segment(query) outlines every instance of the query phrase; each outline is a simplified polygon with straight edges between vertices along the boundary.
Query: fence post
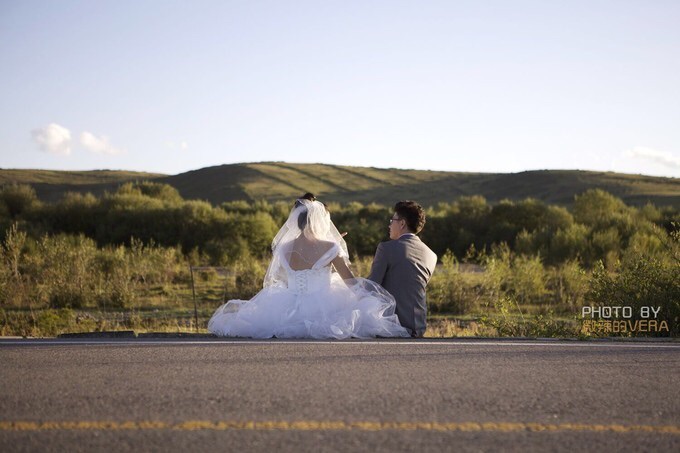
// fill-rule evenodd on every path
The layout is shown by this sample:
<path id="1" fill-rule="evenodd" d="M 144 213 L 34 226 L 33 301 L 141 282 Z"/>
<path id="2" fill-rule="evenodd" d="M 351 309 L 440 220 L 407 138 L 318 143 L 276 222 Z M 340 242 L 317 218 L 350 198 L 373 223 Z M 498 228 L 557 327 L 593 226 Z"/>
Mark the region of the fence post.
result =
<path id="1" fill-rule="evenodd" d="M 192 288 L 192 294 L 194 305 L 195 327 L 196 331 L 198 331 L 198 320 L 197 305 L 195 291 L 194 278 L 193 271 L 193 267 L 194 266 L 190 265 L 191 284 Z"/>

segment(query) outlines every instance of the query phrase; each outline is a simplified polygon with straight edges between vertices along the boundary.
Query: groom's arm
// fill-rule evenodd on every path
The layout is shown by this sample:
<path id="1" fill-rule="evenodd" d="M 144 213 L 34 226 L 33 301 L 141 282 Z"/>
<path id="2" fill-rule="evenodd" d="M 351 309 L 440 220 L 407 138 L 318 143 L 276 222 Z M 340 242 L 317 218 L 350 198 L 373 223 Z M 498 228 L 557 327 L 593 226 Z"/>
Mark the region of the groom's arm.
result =
<path id="1" fill-rule="evenodd" d="M 382 285 L 387 269 L 387 264 L 386 253 L 384 247 L 384 243 L 380 243 L 377 248 L 373 261 L 370 274 L 368 279 Z"/>

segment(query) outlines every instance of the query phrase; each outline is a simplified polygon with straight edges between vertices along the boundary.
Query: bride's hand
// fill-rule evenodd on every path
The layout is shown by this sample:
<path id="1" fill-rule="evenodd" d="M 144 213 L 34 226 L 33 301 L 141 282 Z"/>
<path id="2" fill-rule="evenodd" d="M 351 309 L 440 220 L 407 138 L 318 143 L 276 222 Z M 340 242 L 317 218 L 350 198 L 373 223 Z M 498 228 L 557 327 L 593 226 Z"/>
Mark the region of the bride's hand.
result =
<path id="1" fill-rule="evenodd" d="M 340 237 L 345 237 L 348 233 L 349 232 L 344 232 L 340 234 L 342 236 Z"/>

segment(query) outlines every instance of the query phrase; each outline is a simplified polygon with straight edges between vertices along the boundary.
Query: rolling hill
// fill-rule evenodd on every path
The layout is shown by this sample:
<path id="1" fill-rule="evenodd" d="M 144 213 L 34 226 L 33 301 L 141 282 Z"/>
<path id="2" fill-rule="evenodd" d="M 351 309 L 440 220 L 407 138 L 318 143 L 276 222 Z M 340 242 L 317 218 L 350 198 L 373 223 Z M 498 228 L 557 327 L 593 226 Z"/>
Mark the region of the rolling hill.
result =
<path id="1" fill-rule="evenodd" d="M 165 175 L 155 173 L 109 170 L 70 171 L 24 169 L 0 169 L 0 186 L 8 184 L 27 184 L 32 186 L 41 200 L 49 202 L 57 201 L 67 192 L 91 193 L 98 196 L 102 195 L 105 191 L 113 192 L 123 183 L 133 181 L 151 180 Z"/>
<path id="2" fill-rule="evenodd" d="M 462 195 L 482 195 L 492 203 L 504 199 L 519 200 L 531 197 L 553 204 L 570 205 L 575 195 L 591 188 L 601 188 L 624 200 L 627 204 L 640 205 L 651 202 L 659 206 L 680 207 L 680 179 L 604 172 L 573 170 L 541 170 L 516 173 L 474 173 L 374 168 L 318 164 L 294 164 L 282 162 L 262 162 L 224 165 L 204 168 L 171 176 L 149 173 L 101 170 L 80 172 L 35 170 L 0 170 L 0 184 L 15 183 L 31 184 L 43 201 L 56 201 L 67 191 L 90 192 L 96 195 L 115 190 L 120 184 L 129 181 L 151 180 L 171 185 L 176 188 L 185 199 L 204 199 L 216 205 L 224 201 L 265 199 L 269 201 L 289 200 L 307 191 L 313 192 L 325 201 L 391 204 L 400 199 L 414 199 L 425 205 L 451 201 Z"/>

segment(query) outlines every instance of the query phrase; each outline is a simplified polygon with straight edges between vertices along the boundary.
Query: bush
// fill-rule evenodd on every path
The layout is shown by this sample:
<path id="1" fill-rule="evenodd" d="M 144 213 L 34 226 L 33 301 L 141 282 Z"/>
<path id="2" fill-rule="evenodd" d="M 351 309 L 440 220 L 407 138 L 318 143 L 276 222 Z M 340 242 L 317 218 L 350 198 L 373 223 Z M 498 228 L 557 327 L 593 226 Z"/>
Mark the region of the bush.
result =
<path id="1" fill-rule="evenodd" d="M 4 205 L 11 218 L 14 219 L 21 215 L 30 209 L 39 204 L 35 190 L 30 185 L 18 184 L 13 184 L 11 185 L 7 185 L 0 189 L 0 203 Z"/>
<path id="2" fill-rule="evenodd" d="M 25 306 L 30 300 L 30 296 L 28 293 L 28 277 L 24 268 L 25 257 L 24 252 L 27 239 L 26 233 L 18 229 L 18 225 L 15 223 L 7 230 L 5 239 L 0 248 L 1 253 L 0 268 L 0 303 L 4 305 Z"/>
<path id="3" fill-rule="evenodd" d="M 237 236 L 238 237 L 210 240 L 205 245 L 205 253 L 208 258 L 210 265 L 217 266 L 225 266 L 245 260 L 252 259 L 252 257 L 248 243 L 243 237 Z"/>
<path id="4" fill-rule="evenodd" d="M 174 280 L 179 273 L 178 267 L 183 259 L 176 249 L 160 247 L 152 240 L 146 245 L 140 240 L 132 238 L 130 242 L 130 247 L 126 249 L 127 257 L 131 271 L 131 278 L 141 284 L 148 285 L 152 284 L 159 285 L 163 285 Z"/>
<path id="5" fill-rule="evenodd" d="M 563 262 L 570 259 L 588 258 L 587 255 L 589 252 L 589 240 L 588 242 L 589 229 L 584 225 L 575 223 L 564 229 L 559 229 L 555 234 L 550 241 L 549 252 L 550 261 L 556 263 Z"/>
<path id="6" fill-rule="evenodd" d="M 466 287 L 459 265 L 454 255 L 448 250 L 441 258 L 441 265 L 434 274 L 428 285 L 428 309 L 433 313 L 443 313 L 460 314 L 465 313 L 470 310 L 476 301 L 475 294 L 472 289 Z"/>
<path id="7" fill-rule="evenodd" d="M 591 260 L 594 261 L 599 260 L 604 262 L 608 268 L 613 268 L 618 257 L 621 251 L 621 239 L 618 230 L 613 227 L 602 231 L 595 231 L 592 236 Z"/>
<path id="8" fill-rule="evenodd" d="M 613 219 L 628 211 L 628 208 L 622 200 L 600 189 L 590 189 L 579 195 L 575 196 L 573 210 L 574 220 L 578 223 L 598 229 L 602 227 L 610 226 Z"/>
<path id="9" fill-rule="evenodd" d="M 482 256 L 482 263 L 485 267 L 484 279 L 482 285 L 482 289 L 487 299 L 487 303 L 494 303 L 504 296 L 508 289 L 508 284 L 511 279 L 512 272 L 511 269 L 513 256 L 508 244 L 503 243 L 498 246 L 493 246 L 490 254 Z"/>
<path id="10" fill-rule="evenodd" d="M 522 303 L 540 303 L 545 294 L 547 277 L 541 260 L 539 256 L 533 256 L 515 255 L 506 243 L 492 249 L 492 253 L 483 259 L 486 269 L 483 287 L 486 294 L 492 304 L 505 297 L 510 297 Z"/>
<path id="11" fill-rule="evenodd" d="M 100 289 L 97 296 L 97 302 L 100 307 L 107 309 L 113 308 L 118 309 L 130 308 L 135 304 L 137 297 L 137 290 L 139 279 L 135 279 L 135 271 L 132 266 L 134 261 L 124 246 L 120 246 L 115 248 L 108 248 L 103 250 L 98 254 L 97 259 L 98 266 L 101 270 L 100 283 Z"/>
<path id="12" fill-rule="evenodd" d="M 177 189 L 171 186 L 171 185 L 147 181 L 144 181 L 136 183 L 128 183 L 124 184 L 117 190 L 117 194 L 122 195 L 142 196 L 161 200 L 169 204 L 174 204 L 182 202 L 183 200 Z"/>
<path id="13" fill-rule="evenodd" d="M 229 298 L 242 299 L 250 299 L 262 289 L 264 278 L 266 271 L 266 267 L 260 260 L 248 259 L 236 263 L 232 268 L 234 279 L 234 289 Z"/>
<path id="14" fill-rule="evenodd" d="M 576 327 L 567 321 L 561 321 L 555 320 L 551 310 L 545 315 L 540 315 L 530 318 L 525 318 L 519 307 L 517 301 L 511 297 L 505 296 L 496 301 L 494 305 L 497 314 L 492 316 L 486 315 L 480 318 L 480 325 L 490 327 L 496 330 L 498 336 L 523 337 L 564 337 L 577 336 Z"/>
<path id="15" fill-rule="evenodd" d="M 524 304 L 529 303 L 540 303 L 546 292 L 545 281 L 546 283 L 546 276 L 543 265 L 539 256 L 535 256 L 529 257 L 520 255 L 515 257 L 512 263 L 512 267 L 511 278 L 509 282 L 509 292 L 514 295 L 520 303 Z"/>
<path id="16" fill-rule="evenodd" d="M 40 218 L 49 223 L 48 231 L 55 233 L 83 234 L 91 238 L 96 238 L 98 228 L 104 213 L 100 207 L 99 200 L 90 193 L 84 194 L 68 192 L 59 202 L 52 205 L 48 205 L 41 209 Z"/>
<path id="17" fill-rule="evenodd" d="M 608 271 L 600 260 L 593 273 L 588 297 L 594 305 L 605 306 L 623 306 L 632 308 L 633 320 L 640 320 L 640 308 L 644 306 L 660 307 L 658 321 L 666 320 L 669 328 L 669 333 L 659 332 L 650 334 L 654 336 L 677 336 L 680 331 L 680 285 L 677 280 L 680 273 L 680 262 L 676 260 L 661 260 L 655 257 L 641 254 L 624 264 L 619 263 L 613 271 Z"/>
<path id="18" fill-rule="evenodd" d="M 585 296 L 589 287 L 589 283 L 588 276 L 585 271 L 580 265 L 578 260 L 570 260 L 552 269 L 549 286 L 554 296 L 554 304 L 560 306 L 573 310 L 579 309 L 585 304 Z"/>
<path id="19" fill-rule="evenodd" d="M 62 235 L 53 237 L 46 236 L 39 242 L 40 258 L 39 272 L 36 276 L 39 286 L 52 308 L 81 308 L 94 300 L 94 296 L 97 274 L 95 270 L 94 262 L 97 251 L 94 241 L 83 236 L 67 236 Z"/>
<path id="20" fill-rule="evenodd" d="M 59 310 L 45 310 L 39 313 L 36 319 L 36 323 L 35 327 L 41 336 L 45 336 L 52 337 L 69 330 L 75 319 L 73 311 L 68 309 L 61 309 Z"/>

